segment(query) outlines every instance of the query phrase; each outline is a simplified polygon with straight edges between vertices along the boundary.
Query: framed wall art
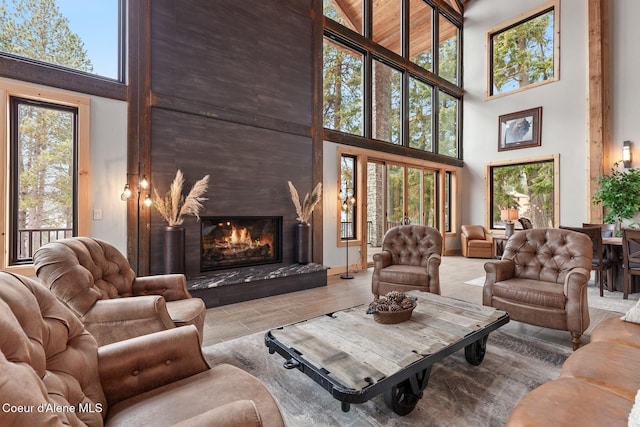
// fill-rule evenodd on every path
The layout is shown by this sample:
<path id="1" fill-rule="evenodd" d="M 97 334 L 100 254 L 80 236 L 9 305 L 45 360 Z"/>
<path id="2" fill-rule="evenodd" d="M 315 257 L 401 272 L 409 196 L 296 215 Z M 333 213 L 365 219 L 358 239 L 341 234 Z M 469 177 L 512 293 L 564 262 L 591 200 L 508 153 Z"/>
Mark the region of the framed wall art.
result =
<path id="1" fill-rule="evenodd" d="M 498 151 L 533 147 L 541 145 L 541 129 L 542 107 L 539 107 L 530 109 L 499 116 L 499 128 Z"/>

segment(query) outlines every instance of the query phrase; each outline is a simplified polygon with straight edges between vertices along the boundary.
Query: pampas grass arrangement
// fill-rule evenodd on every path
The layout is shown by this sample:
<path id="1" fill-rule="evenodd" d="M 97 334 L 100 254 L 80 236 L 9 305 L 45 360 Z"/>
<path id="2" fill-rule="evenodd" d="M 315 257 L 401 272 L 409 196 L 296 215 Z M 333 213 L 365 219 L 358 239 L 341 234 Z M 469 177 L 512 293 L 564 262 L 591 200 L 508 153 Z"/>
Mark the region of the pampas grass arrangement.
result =
<path id="1" fill-rule="evenodd" d="M 304 200 L 301 205 L 298 193 L 291 181 L 288 181 L 291 197 L 298 216 L 297 219 L 300 223 L 309 224 L 312 213 L 316 205 L 320 202 L 322 195 L 322 183 L 318 183 L 310 195 L 308 192 Z"/>
<path id="2" fill-rule="evenodd" d="M 169 190 L 164 197 L 160 196 L 155 188 L 153 190 L 153 204 L 162 217 L 166 220 L 169 226 L 179 225 L 183 223 L 183 216 L 188 215 L 194 215 L 199 221 L 199 211 L 203 207 L 202 202 L 208 199 L 202 196 L 207 190 L 209 175 L 205 176 L 194 184 L 186 198 L 182 194 L 184 182 L 184 178 L 181 170 L 178 170 Z"/>

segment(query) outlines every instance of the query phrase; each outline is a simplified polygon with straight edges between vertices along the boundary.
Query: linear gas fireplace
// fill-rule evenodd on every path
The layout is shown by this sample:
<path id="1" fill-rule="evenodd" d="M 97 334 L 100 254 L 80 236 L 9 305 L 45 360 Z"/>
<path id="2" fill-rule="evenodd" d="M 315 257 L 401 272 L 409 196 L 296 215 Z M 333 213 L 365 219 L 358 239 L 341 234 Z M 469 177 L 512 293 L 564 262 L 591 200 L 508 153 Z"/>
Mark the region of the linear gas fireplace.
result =
<path id="1" fill-rule="evenodd" d="M 252 216 L 234 217 L 221 216 L 217 217 L 201 217 L 201 271 L 207 271 L 281 262 L 282 258 L 282 217 L 274 216 Z"/>

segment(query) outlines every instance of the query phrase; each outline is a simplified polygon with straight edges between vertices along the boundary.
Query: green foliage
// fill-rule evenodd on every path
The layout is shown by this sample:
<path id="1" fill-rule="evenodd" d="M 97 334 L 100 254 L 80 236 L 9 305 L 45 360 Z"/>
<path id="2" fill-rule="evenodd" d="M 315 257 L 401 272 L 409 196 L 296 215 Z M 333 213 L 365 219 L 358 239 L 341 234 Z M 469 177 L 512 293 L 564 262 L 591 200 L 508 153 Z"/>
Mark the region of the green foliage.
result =
<path id="1" fill-rule="evenodd" d="M 498 94 L 534 83 L 550 79 L 554 72 L 554 39 L 553 35 L 554 23 L 554 12 L 550 11 L 496 34 L 492 38 L 493 94 Z"/>
<path id="2" fill-rule="evenodd" d="M 604 175 L 596 179 L 600 187 L 593 193 L 592 202 L 605 208 L 605 214 L 603 217 L 603 221 L 610 224 L 615 223 L 620 227 L 622 220 L 633 218 L 640 210 L 640 169 L 629 169 L 621 172 L 617 170 L 618 163 L 615 163 L 610 175 Z"/>

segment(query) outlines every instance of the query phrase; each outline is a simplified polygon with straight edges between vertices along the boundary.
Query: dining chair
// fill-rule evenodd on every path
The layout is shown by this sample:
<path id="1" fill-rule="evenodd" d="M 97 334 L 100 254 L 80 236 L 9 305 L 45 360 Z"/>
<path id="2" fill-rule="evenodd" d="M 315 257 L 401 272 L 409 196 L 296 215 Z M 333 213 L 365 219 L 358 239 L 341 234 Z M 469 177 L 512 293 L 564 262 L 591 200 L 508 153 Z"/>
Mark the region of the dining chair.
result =
<path id="1" fill-rule="evenodd" d="M 614 224 L 604 224 L 588 223 L 584 223 L 583 222 L 582 227 L 600 227 L 601 229 L 601 233 L 603 238 L 611 237 L 615 237 L 616 225 Z"/>
<path id="2" fill-rule="evenodd" d="M 624 278 L 623 299 L 628 299 L 628 294 L 631 293 L 632 287 L 632 276 L 640 276 L 640 229 L 635 229 L 623 228 L 623 260 Z"/>
<path id="3" fill-rule="evenodd" d="M 582 227 L 575 227 L 561 226 L 558 228 L 579 232 L 587 235 L 592 240 L 593 250 L 592 265 L 591 270 L 596 272 L 596 279 L 599 283 L 600 295 L 602 298 L 604 295 L 604 280 L 603 273 L 607 271 L 607 284 L 613 284 L 613 272 L 612 263 L 604 249 L 602 242 L 602 230 L 600 226 Z"/>

